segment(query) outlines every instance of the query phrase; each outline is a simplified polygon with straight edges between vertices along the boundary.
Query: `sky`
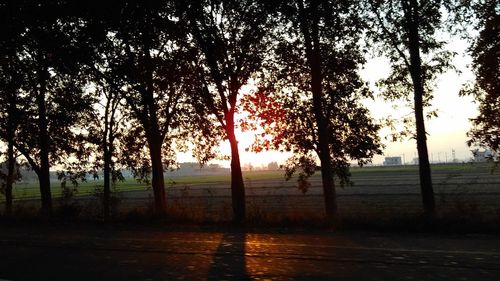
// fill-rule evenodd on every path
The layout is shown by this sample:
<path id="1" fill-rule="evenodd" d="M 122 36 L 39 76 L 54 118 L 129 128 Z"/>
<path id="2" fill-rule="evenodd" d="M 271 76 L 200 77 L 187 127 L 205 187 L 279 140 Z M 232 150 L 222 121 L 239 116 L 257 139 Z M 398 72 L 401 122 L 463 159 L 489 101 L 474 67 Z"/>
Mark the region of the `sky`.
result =
<path id="1" fill-rule="evenodd" d="M 475 79 L 470 67 L 472 59 L 467 53 L 468 43 L 464 40 L 449 38 L 442 38 L 450 42 L 446 48 L 457 53 L 452 62 L 457 70 L 450 70 L 438 77 L 431 106 L 428 110 L 437 109 L 438 116 L 426 121 L 426 128 L 428 135 L 428 144 L 429 158 L 431 162 L 441 162 L 452 161 L 454 152 L 455 158 L 459 161 L 468 161 L 472 156 L 471 149 L 466 145 L 467 133 L 471 127 L 470 119 L 477 116 L 478 110 L 473 98 L 469 96 L 460 97 L 459 92 L 464 84 Z M 395 143 L 386 141 L 384 155 L 374 158 L 374 164 L 382 164 L 384 156 L 401 156 L 404 162 L 412 162 L 413 158 L 417 157 L 416 140 L 410 139 Z M 388 75 L 390 67 L 387 60 L 376 58 L 368 61 L 361 73 L 362 77 L 370 83 L 373 90 L 377 92 L 373 82 Z M 411 109 L 404 109 L 395 113 L 391 106 L 380 99 L 366 103 L 375 119 L 384 118 L 389 112 L 395 115 L 413 114 Z M 388 130 L 382 130 L 382 135 Z"/>
<path id="2" fill-rule="evenodd" d="M 458 71 L 451 70 L 438 77 L 432 103 L 431 110 L 437 109 L 438 116 L 426 121 L 426 127 L 428 134 L 428 144 L 429 158 L 431 162 L 451 162 L 454 156 L 458 161 L 468 161 L 472 156 L 471 149 L 466 144 L 467 139 L 466 134 L 471 127 L 469 119 L 477 115 L 477 106 L 473 101 L 472 97 L 460 97 L 459 92 L 463 84 L 474 79 L 470 68 L 471 58 L 466 53 L 467 44 L 463 41 L 457 40 L 452 40 L 448 48 L 458 53 L 453 62 Z M 264 166 L 273 161 L 282 163 L 291 155 L 274 151 L 257 153 L 246 152 L 245 148 L 250 146 L 254 137 L 252 132 L 240 132 L 236 134 L 239 138 L 240 156 L 242 166 L 250 164 L 255 167 Z M 415 139 L 408 139 L 397 142 L 392 142 L 384 139 L 389 129 L 382 129 L 380 135 L 384 140 L 385 148 L 382 155 L 374 157 L 373 164 L 378 165 L 382 164 L 385 156 L 400 156 L 404 163 L 411 163 L 417 155 Z M 363 79 L 369 83 L 373 91 L 378 93 L 374 82 L 388 75 L 390 68 L 387 59 L 378 57 L 368 59 L 367 63 L 360 72 Z M 392 105 L 379 97 L 374 100 L 365 100 L 365 105 L 369 108 L 374 119 L 378 120 L 384 118 L 389 114 L 395 117 L 413 113 L 410 108 L 393 109 Z M 194 161 L 188 153 L 179 156 L 179 162 L 185 162 Z M 229 145 L 226 141 L 221 146 L 220 150 L 229 156 Z M 211 161 L 228 167 L 229 161 Z"/>
<path id="3" fill-rule="evenodd" d="M 453 158 L 452 154 L 454 149 L 456 160 L 465 161 L 472 156 L 470 149 L 466 144 L 467 139 L 466 134 L 471 127 L 469 119 L 477 115 L 477 106 L 473 101 L 473 97 L 460 97 L 459 92 L 463 84 L 473 79 L 471 71 L 466 67 L 470 62 L 470 57 L 458 56 L 455 58 L 456 64 L 461 71 L 461 73 L 451 70 L 438 77 L 432 105 L 428 110 L 437 109 L 438 116 L 426 121 L 426 128 L 428 135 L 428 143 L 429 157 L 431 162 L 442 162 L 449 161 Z M 384 155 L 374 159 L 374 164 L 382 164 L 384 156 L 401 156 L 405 162 L 411 162 L 416 156 L 416 142 L 412 139 L 396 142 L 384 141 L 385 146 Z M 381 99 L 377 99 L 374 101 L 370 101 L 365 104 L 370 110 L 374 118 L 378 119 L 386 117 L 389 113 L 395 116 L 402 116 L 406 114 L 413 114 L 410 108 L 402 109 L 395 112 L 391 105 Z M 363 76 L 368 77 L 369 73 L 378 73 L 381 79 L 388 71 L 390 67 L 381 59 L 376 59 L 369 62 L 363 72 Z M 388 129 L 384 129 L 381 133 L 382 137 L 387 134 Z M 378 79 L 368 79 L 372 83 Z"/>

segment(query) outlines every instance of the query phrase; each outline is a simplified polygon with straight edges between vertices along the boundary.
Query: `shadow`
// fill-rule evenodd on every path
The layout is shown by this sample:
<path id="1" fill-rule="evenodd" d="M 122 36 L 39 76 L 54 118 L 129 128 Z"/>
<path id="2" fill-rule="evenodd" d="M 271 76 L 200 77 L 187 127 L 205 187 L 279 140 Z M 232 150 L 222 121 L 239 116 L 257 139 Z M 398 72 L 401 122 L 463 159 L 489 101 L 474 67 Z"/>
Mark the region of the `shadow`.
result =
<path id="1" fill-rule="evenodd" d="M 245 248 L 245 238 L 246 234 L 244 230 L 240 232 L 233 232 L 225 233 L 221 240 L 221 241 L 214 254 L 214 258 L 211 265 L 208 273 L 207 280 L 211 281 L 220 280 L 252 280 L 246 271 Z"/>

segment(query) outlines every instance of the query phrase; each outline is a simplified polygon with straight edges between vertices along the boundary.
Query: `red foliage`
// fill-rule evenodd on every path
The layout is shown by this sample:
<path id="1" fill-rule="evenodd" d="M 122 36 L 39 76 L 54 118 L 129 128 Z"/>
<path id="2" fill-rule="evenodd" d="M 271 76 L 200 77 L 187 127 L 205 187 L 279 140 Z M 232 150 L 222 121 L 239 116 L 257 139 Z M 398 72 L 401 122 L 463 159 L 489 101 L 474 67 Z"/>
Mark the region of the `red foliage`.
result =
<path id="1" fill-rule="evenodd" d="M 263 90 L 255 92 L 254 94 L 244 96 L 241 101 L 241 109 L 249 115 L 246 119 L 241 121 L 240 125 L 243 131 L 257 131 L 260 127 L 263 131 L 262 133 L 256 134 L 254 143 L 250 149 L 255 152 L 260 152 L 264 150 L 277 149 L 283 139 L 284 129 L 286 122 L 286 112 L 278 101 L 270 94 L 266 91 Z"/>

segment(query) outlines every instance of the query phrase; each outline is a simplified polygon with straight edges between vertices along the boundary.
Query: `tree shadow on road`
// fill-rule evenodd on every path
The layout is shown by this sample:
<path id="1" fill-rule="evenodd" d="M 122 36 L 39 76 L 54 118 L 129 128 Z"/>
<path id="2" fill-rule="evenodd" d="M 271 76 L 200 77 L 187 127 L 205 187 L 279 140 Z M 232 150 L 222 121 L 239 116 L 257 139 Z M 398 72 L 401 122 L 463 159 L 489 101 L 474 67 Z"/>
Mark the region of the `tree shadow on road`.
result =
<path id="1" fill-rule="evenodd" d="M 246 232 L 238 232 L 236 233 L 225 233 L 219 245 L 214 254 L 214 258 L 211 265 L 208 275 L 207 280 L 211 281 L 220 280 L 251 280 L 246 269 L 245 250 Z"/>

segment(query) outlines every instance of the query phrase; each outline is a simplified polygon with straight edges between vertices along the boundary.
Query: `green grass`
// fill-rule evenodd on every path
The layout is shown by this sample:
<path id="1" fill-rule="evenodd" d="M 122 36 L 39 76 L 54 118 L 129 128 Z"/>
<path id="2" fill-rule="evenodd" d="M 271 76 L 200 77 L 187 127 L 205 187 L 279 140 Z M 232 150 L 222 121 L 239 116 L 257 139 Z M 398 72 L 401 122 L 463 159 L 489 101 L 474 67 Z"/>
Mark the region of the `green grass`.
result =
<path id="1" fill-rule="evenodd" d="M 230 174 L 226 174 L 222 175 L 218 174 L 219 175 L 205 175 L 193 176 L 171 177 L 166 177 L 165 179 L 166 185 L 184 185 L 188 184 L 192 185 L 201 184 L 227 183 L 229 183 L 231 178 Z M 268 180 L 277 180 L 284 179 L 284 171 L 243 171 L 243 177 L 245 181 Z"/>
<path id="2" fill-rule="evenodd" d="M 188 185 L 205 185 L 230 184 L 230 174 L 217 175 L 177 176 L 174 177 L 166 175 L 165 180 L 165 184 L 166 188 L 181 187 Z M 400 173 L 418 173 L 418 166 L 414 165 L 406 165 L 404 166 L 376 166 L 354 167 L 351 168 L 353 179 L 360 177 L 376 174 L 385 175 L 392 175 Z M 490 163 L 455 163 L 453 164 L 439 164 L 431 166 L 432 172 L 448 172 L 471 173 L 480 172 L 485 173 L 489 173 L 492 167 Z M 15 184 L 14 191 L 14 200 L 35 199 L 40 197 L 38 182 L 21 182 Z M 284 180 L 284 171 L 244 171 L 243 175 L 245 182 L 273 180 Z M 102 188 L 103 184 L 102 180 L 88 180 L 90 181 L 80 183 L 76 189 L 75 196 L 83 196 L 95 194 L 96 188 Z M 122 182 L 118 182 L 114 188 L 115 192 L 146 190 L 149 185 L 144 183 L 140 183 L 133 179 L 127 179 Z M 60 198 L 62 190 L 59 182 L 52 182 L 52 195 Z M 0 202 L 5 201 L 4 197 L 0 194 Z M 313 177 L 321 177 L 318 171 Z"/>
<path id="3" fill-rule="evenodd" d="M 28 183 L 22 182 L 15 184 L 14 188 L 13 193 L 15 200 L 30 199 L 35 199 L 40 197 L 39 186 L 37 182 L 30 182 Z M 75 196 L 82 196 L 94 194 L 97 188 L 102 188 L 104 182 L 100 181 L 89 180 L 85 182 L 80 183 L 76 188 Z M 143 190 L 147 188 L 147 185 L 143 183 L 140 183 L 133 179 L 127 179 L 126 181 L 118 183 L 115 187 L 116 191 L 124 191 Z M 60 197 L 62 192 L 60 182 L 52 182 L 51 190 L 53 197 Z M 0 202 L 4 201 L 4 198 L 0 197 Z M 72 187 L 71 185 L 67 185 L 68 187 Z"/>
<path id="4" fill-rule="evenodd" d="M 179 186 L 192 185 L 201 185 L 226 184 L 230 183 L 230 175 L 207 175 L 191 176 L 173 177 L 165 176 L 165 184 L 166 188 Z M 20 182 L 15 184 L 13 192 L 15 200 L 35 199 L 40 197 L 39 187 L 38 182 Z M 282 171 L 248 171 L 243 174 L 245 181 L 267 180 L 274 179 L 280 180 L 284 178 Z M 85 196 L 94 194 L 97 188 L 103 188 L 103 180 L 88 180 L 88 181 L 80 183 L 76 188 L 75 196 Z M 124 181 L 117 183 L 114 187 L 115 192 L 146 190 L 150 185 L 145 183 L 141 183 L 134 179 L 129 178 Z M 52 182 L 52 195 L 56 198 L 61 196 L 62 190 L 59 181 L 55 182 Z M 4 197 L 0 194 L 0 202 L 5 201 Z"/>
<path id="5" fill-rule="evenodd" d="M 498 182 L 491 182 L 489 174 L 492 166 L 488 163 L 452 164 L 431 165 L 436 177 L 435 185 L 437 191 L 440 184 L 458 185 L 452 188 L 457 194 L 444 197 L 436 196 L 439 209 L 436 223 L 429 226 L 431 229 L 436 226 L 445 231 L 480 231 L 499 230 L 500 220 L 500 209 L 496 206 L 495 196 L 490 201 L 467 192 L 465 188 L 486 184 L 498 186 Z M 360 197 L 358 201 L 346 201 L 338 221 L 340 228 L 353 229 L 421 230 L 427 228 L 418 207 L 415 209 L 412 199 L 394 200 L 381 203 L 375 200 Z M 310 202 L 299 198 L 295 202 L 293 197 L 288 198 L 284 195 L 275 202 L 254 200 L 247 203 L 248 222 L 252 225 L 265 225 L 282 226 L 297 225 L 302 226 L 319 225 L 327 225 L 323 216 L 323 210 L 317 206 L 297 208 L 296 202 Z M 211 201 L 206 198 L 189 200 L 189 196 L 182 195 L 178 200 L 170 202 L 167 212 L 169 221 L 202 223 L 209 222 L 228 222 L 231 218 L 231 199 L 215 199 Z M 387 185 L 411 185 L 418 186 L 418 166 L 382 166 L 353 167 L 351 171 L 353 175 L 354 187 L 358 184 L 364 188 L 383 188 Z M 165 176 L 166 188 L 184 188 L 198 185 L 194 192 L 199 192 L 201 187 L 213 188 L 226 187 L 230 184 L 230 174 L 225 175 Z M 148 221 L 154 217 L 151 201 L 123 201 L 117 200 L 116 218 L 131 219 L 139 222 Z M 271 195 L 275 186 L 269 181 L 284 181 L 283 171 L 245 171 L 243 176 L 248 187 L 271 187 Z M 82 201 L 76 203 L 77 216 L 92 219 L 99 218 L 100 201 L 96 200 Z M 28 198 L 39 199 L 38 183 L 33 183 L 18 183 L 15 188 L 15 196 L 17 200 Z M 148 188 L 146 184 L 139 183 L 132 178 L 117 184 L 115 191 L 125 191 L 144 190 Z M 90 181 L 79 184 L 76 196 L 93 194 L 96 187 L 102 187 L 102 181 Z M 14 204 L 18 214 L 37 214 L 37 201 Z M 52 193 L 55 198 L 62 196 L 59 182 L 52 182 Z M 266 208 L 267 204 L 275 204 L 279 209 Z M 493 180 L 500 179 L 497 171 L 492 176 Z M 320 172 L 312 176 L 319 181 Z M 283 209 L 279 202 L 285 202 Z M 4 200 L 0 195 L 0 203 Z M 482 182 L 477 179 L 487 179 Z M 60 209 L 63 211 L 71 213 L 65 209 Z"/>
<path id="6" fill-rule="evenodd" d="M 354 176 L 356 174 L 371 173 L 389 173 L 412 172 L 418 173 L 418 165 L 403 165 L 399 166 L 375 166 L 353 167 L 351 168 L 351 172 Z M 431 164 L 431 170 L 436 172 L 439 171 L 449 172 L 456 171 L 489 171 L 491 168 L 491 164 L 487 163 L 449 163 L 447 164 Z"/>

